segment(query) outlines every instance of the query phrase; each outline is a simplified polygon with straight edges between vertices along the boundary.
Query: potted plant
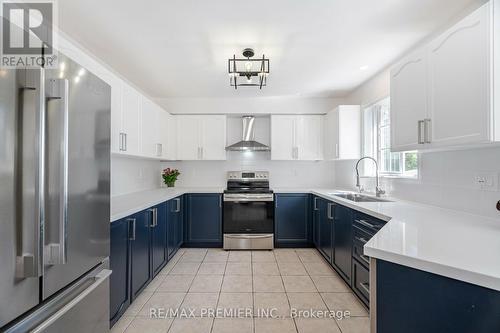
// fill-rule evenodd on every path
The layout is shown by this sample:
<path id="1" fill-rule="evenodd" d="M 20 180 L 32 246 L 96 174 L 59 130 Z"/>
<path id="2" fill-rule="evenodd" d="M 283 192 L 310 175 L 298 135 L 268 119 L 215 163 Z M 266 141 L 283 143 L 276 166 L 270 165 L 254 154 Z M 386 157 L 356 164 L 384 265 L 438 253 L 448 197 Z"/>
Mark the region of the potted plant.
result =
<path id="1" fill-rule="evenodd" d="M 175 183 L 175 182 L 180 174 L 179 170 L 167 168 L 163 170 L 162 175 L 163 180 L 167 187 L 174 187 Z"/>

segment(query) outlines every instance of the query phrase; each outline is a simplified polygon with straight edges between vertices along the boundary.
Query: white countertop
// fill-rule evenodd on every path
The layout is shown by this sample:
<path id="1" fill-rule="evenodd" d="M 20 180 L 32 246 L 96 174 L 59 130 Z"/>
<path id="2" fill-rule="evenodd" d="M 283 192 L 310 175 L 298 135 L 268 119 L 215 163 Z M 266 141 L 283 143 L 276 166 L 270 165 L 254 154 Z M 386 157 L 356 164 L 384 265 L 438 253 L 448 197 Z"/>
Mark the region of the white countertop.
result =
<path id="1" fill-rule="evenodd" d="M 389 222 L 364 246 L 364 253 L 368 256 L 474 284 L 500 291 L 500 219 L 494 219 L 433 206 L 398 200 L 393 202 L 366 202 L 362 203 L 354 202 L 330 195 L 335 190 L 311 190 L 312 193 Z"/>
<path id="2" fill-rule="evenodd" d="M 111 222 L 115 221 L 168 200 L 187 193 L 222 193 L 224 189 L 220 188 L 209 187 L 193 188 L 174 187 L 172 188 L 163 188 L 138 192 L 119 196 L 115 196 L 111 198 Z"/>
<path id="3" fill-rule="evenodd" d="M 364 246 L 365 254 L 369 256 L 478 285 L 500 291 L 500 225 L 500 218 L 494 219 L 428 205 L 388 198 L 395 202 L 353 202 L 330 194 L 339 190 L 332 189 L 290 188 L 274 188 L 275 193 L 311 193 L 383 220 L 389 222 Z M 176 187 L 145 191 L 112 198 L 112 209 L 111 220 L 114 221 L 162 202 L 186 193 L 222 193 L 224 188 L 180 188 Z"/>

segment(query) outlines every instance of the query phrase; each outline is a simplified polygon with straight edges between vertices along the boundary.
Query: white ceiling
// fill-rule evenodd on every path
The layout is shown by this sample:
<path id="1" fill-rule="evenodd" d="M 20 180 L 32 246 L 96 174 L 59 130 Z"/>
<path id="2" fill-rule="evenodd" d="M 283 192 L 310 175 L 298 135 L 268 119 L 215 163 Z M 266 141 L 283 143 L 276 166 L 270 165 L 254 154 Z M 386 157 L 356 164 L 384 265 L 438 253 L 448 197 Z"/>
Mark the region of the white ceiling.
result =
<path id="1" fill-rule="evenodd" d="M 58 2 L 60 12 L 59 21 L 62 30 L 152 97 L 160 98 L 177 97 L 204 97 L 309 96 L 327 97 L 342 96 L 386 66 L 420 40 L 442 26 L 469 5 L 480 0 L 254 0 L 250 1 L 232 0 L 141 0 L 63 0 Z M 227 61 L 235 52 L 238 57 L 245 46 L 254 48 L 258 57 L 263 53 L 270 58 L 271 71 L 267 87 L 260 91 L 254 87 L 236 91 L 228 86 Z M 366 65 L 366 70 L 359 69 Z"/>

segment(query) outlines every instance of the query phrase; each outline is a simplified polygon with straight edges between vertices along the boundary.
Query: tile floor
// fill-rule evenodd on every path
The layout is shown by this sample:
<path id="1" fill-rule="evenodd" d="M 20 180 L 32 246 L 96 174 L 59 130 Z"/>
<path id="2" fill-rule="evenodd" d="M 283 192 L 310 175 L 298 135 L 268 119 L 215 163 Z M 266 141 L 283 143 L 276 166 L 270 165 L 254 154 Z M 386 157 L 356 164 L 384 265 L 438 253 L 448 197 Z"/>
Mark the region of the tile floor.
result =
<path id="1" fill-rule="evenodd" d="M 369 320 L 368 313 L 347 286 L 315 249 L 276 249 L 272 251 L 224 251 L 220 249 L 180 249 L 176 255 L 131 305 L 125 314 L 113 327 L 112 332 L 141 333 L 229 333 L 233 332 L 242 333 L 369 333 Z M 307 313 L 312 309 L 316 313 L 328 311 L 350 311 L 350 317 L 341 319 L 327 318 L 307 318 Z M 150 312 L 153 308 L 172 309 L 180 309 L 177 315 L 162 315 L 162 319 L 152 318 Z M 306 310 L 302 316 L 292 316 L 291 308 L 297 313 Z M 216 311 L 220 316 L 210 316 L 207 311 Z"/>

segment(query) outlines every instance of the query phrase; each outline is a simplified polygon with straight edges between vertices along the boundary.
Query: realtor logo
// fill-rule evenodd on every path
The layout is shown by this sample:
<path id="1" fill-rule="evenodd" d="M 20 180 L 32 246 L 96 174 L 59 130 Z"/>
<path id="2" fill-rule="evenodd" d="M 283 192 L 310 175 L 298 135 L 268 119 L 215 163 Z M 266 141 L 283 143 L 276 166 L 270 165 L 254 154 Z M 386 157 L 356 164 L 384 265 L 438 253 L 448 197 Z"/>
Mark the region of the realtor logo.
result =
<path id="1" fill-rule="evenodd" d="M 34 0 L 28 1 L 19 0 L 17 1 L 1 1 L 2 31 L 2 56 L 1 67 L 53 67 L 56 59 L 54 52 L 54 36 L 53 29 L 55 16 L 54 13 L 54 2 L 49 0 L 41 1 Z"/>

